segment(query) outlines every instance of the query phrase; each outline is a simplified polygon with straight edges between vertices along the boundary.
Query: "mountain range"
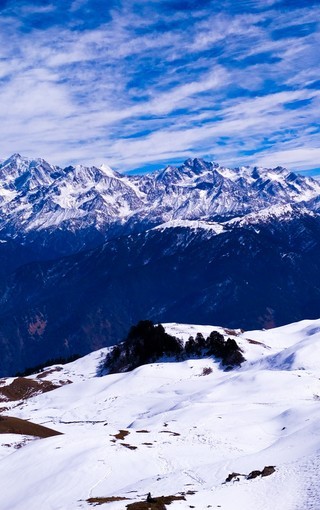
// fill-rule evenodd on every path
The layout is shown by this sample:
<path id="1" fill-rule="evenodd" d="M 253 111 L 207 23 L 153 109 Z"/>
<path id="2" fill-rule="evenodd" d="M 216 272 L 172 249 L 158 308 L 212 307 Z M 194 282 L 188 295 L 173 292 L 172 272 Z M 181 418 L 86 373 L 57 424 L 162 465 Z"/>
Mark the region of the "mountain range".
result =
<path id="1" fill-rule="evenodd" d="M 40 159 L 32 160 L 16 154 L 0 164 L 0 344 L 0 373 L 9 374 L 54 357 L 86 352 L 120 341 L 131 325 L 141 319 L 198 323 L 215 323 L 244 328 L 271 327 L 306 318 L 318 318 L 320 306 L 320 182 L 279 167 L 272 169 L 245 167 L 230 169 L 200 159 L 188 160 L 179 167 L 169 166 L 154 173 L 141 175 L 122 175 L 103 165 L 99 168 L 82 166 L 59 168 Z"/>
<path id="2" fill-rule="evenodd" d="M 271 169 L 244 167 L 232 169 L 221 167 L 216 163 L 206 162 L 200 159 L 189 159 L 180 167 L 169 166 L 154 173 L 134 176 L 118 174 L 105 164 L 100 167 L 70 166 L 64 169 L 51 165 L 42 159 L 28 159 L 16 154 L 0 164 L 0 234 L 2 240 L 15 239 L 24 245 L 35 246 L 35 251 L 42 256 L 64 255 L 99 244 L 107 239 L 132 232 L 142 231 L 169 221 L 188 220 L 219 221 L 258 212 L 273 205 L 302 204 L 312 210 L 319 210 L 320 184 L 317 180 L 292 173 L 281 167 Z"/>

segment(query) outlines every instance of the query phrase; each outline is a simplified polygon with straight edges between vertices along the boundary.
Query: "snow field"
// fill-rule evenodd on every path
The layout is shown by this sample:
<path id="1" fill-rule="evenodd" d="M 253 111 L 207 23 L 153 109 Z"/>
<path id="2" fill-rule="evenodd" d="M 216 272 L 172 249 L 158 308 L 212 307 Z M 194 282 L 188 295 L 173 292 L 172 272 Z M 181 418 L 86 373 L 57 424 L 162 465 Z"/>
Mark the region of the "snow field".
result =
<path id="1" fill-rule="evenodd" d="M 30 507 L 45 510 L 70 510 L 90 508 L 86 500 L 90 497 L 123 496 L 131 500 L 107 503 L 100 508 L 124 510 L 127 503 L 144 500 L 149 491 L 155 496 L 176 494 L 191 491 L 184 501 L 175 501 L 169 506 L 171 510 L 194 507 L 198 510 L 210 508 L 249 510 L 306 510 L 320 508 L 320 497 L 317 480 L 320 464 L 320 370 L 317 362 L 320 337 L 320 321 L 303 321 L 299 323 L 268 331 L 234 332 L 247 360 L 240 369 L 229 372 L 222 371 L 218 363 L 210 359 L 194 359 L 177 363 L 162 362 L 144 366 L 129 373 L 95 377 L 96 368 L 107 350 L 99 351 L 63 367 L 57 373 L 48 371 L 48 380 L 63 379 L 75 381 L 53 391 L 33 397 L 25 401 L 8 403 L 7 414 L 32 421 L 60 431 L 63 435 L 41 440 L 29 438 L 26 444 L 17 449 L 15 445 L 26 438 L 20 436 L 2 435 L 0 452 L 1 474 L 0 510 L 25 510 Z M 207 336 L 216 327 L 169 324 L 165 327 L 170 334 L 174 332 L 185 340 L 199 331 Z M 270 465 L 276 466 L 276 472 L 268 477 L 224 483 L 229 473 L 236 472 L 247 475 L 252 471 Z M 205 366 L 213 369 L 209 375 L 202 375 Z"/>

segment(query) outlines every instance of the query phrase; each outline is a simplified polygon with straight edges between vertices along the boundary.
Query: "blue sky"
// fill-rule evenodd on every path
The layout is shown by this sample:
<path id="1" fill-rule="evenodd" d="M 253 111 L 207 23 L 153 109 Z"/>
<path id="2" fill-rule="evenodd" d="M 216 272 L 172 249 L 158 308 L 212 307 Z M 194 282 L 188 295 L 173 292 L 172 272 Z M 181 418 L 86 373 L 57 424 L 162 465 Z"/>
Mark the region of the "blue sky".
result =
<path id="1" fill-rule="evenodd" d="M 219 0 L 151 0 L 145 1 L 119 0 L 58 0 L 53 3 L 48 1 L 0 0 L 0 156 L 6 157 L 15 152 L 32 157 L 42 157 L 55 164 L 100 164 L 104 162 L 121 171 L 161 167 L 168 163 L 180 162 L 189 157 L 203 157 L 231 167 L 248 164 L 271 166 L 282 165 L 294 170 L 313 171 L 320 168 L 320 1 L 307 0 Z"/>

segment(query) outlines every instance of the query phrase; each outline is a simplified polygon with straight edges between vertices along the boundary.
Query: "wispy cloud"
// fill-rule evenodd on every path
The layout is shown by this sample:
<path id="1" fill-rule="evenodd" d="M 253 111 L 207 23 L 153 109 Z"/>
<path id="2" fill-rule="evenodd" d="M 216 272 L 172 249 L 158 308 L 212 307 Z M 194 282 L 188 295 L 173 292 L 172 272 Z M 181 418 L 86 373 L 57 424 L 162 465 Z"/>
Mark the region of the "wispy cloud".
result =
<path id="1" fill-rule="evenodd" d="M 56 164 L 109 162 L 121 171 L 153 163 L 163 164 L 190 156 L 207 156 L 226 164 L 258 163 L 272 165 L 282 164 L 296 169 L 319 168 L 320 139 L 317 128 L 319 116 L 319 63 L 320 31 L 315 21 L 320 15 L 318 2 L 275 0 L 222 1 L 219 5 L 210 1 L 199 3 L 152 0 L 152 2 L 111 0 L 107 3 L 90 0 L 79 0 L 41 4 L 26 0 L 18 2 L 9 0 L 0 12 L 0 127 L 1 139 L 0 152 L 3 157 L 18 151 L 31 156 L 42 156 Z"/>
<path id="2" fill-rule="evenodd" d="M 294 169 L 301 167 L 306 169 L 310 168 L 313 169 L 316 161 L 320 161 L 320 147 L 298 147 L 300 148 L 295 148 L 284 150 L 260 157 L 257 163 L 262 166 L 267 166 L 265 167 L 281 165 L 282 166 L 286 165 L 287 166 L 294 167 Z"/>

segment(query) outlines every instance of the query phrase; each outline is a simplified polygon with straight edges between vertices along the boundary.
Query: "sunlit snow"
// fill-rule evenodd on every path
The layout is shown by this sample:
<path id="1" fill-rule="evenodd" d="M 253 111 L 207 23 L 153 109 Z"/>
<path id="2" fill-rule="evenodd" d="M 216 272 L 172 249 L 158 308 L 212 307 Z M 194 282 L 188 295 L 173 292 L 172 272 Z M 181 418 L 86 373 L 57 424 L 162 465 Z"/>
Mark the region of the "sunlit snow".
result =
<path id="1" fill-rule="evenodd" d="M 192 359 L 179 362 L 156 363 L 140 367 L 132 372 L 96 377 L 96 372 L 108 348 L 61 367 L 53 366 L 44 379 L 59 382 L 73 381 L 53 391 L 19 402 L 5 402 L 3 413 L 32 421 L 63 432 L 61 436 L 39 439 L 8 434 L 1 436 L 1 479 L 0 510 L 52 509 L 67 510 L 90 508 L 87 499 L 91 497 L 126 497 L 128 501 L 111 502 L 101 506 L 113 510 L 124 510 L 126 504 L 136 501 L 145 501 L 148 492 L 155 496 L 185 493 L 186 501 L 174 501 L 169 508 L 173 510 L 183 508 L 235 510 L 306 510 L 320 508 L 320 490 L 318 480 L 320 461 L 320 321 L 305 321 L 272 330 L 244 332 L 211 326 L 168 324 L 165 329 L 185 340 L 201 331 L 206 337 L 213 329 L 236 339 L 247 360 L 240 369 L 224 372 L 218 362 L 211 359 Z M 251 480 L 241 477 L 239 481 L 223 482 L 231 472 L 245 474 L 272 465 L 277 471 L 268 477 Z M 123 440 L 115 437 L 120 429 L 129 432 Z"/>

